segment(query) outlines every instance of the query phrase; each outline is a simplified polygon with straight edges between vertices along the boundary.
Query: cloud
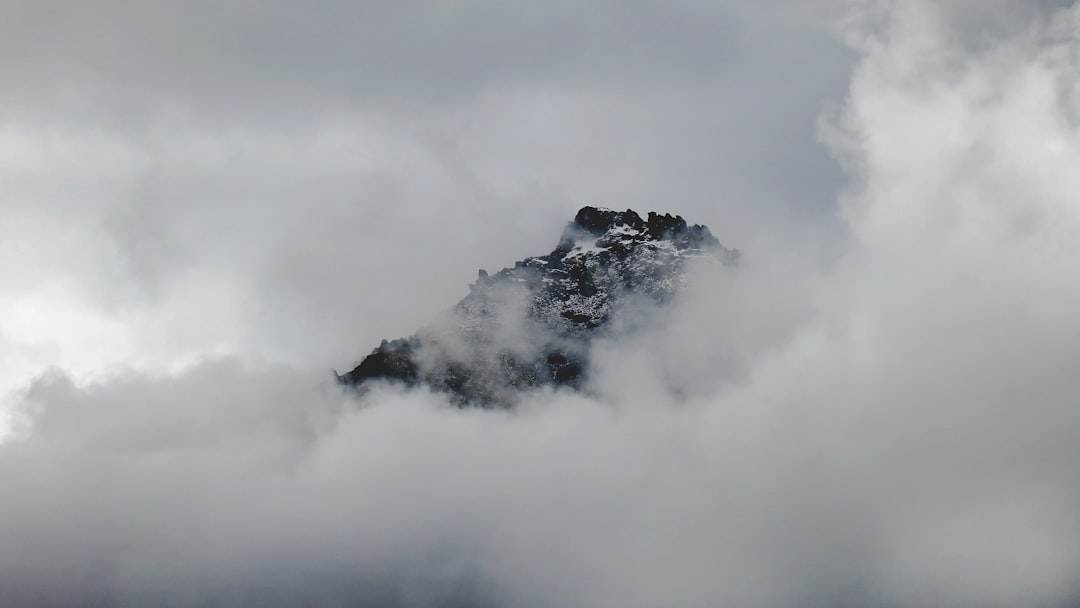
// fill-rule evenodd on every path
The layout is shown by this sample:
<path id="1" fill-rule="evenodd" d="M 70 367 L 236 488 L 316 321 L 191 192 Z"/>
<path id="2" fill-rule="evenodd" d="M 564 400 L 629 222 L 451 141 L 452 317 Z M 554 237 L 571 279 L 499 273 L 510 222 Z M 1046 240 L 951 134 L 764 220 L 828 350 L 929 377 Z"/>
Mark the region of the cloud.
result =
<path id="1" fill-rule="evenodd" d="M 334 387 L 326 368 L 381 338 L 407 333 L 457 298 L 476 270 L 547 250 L 566 217 L 562 204 L 533 205 L 548 193 L 578 182 L 590 194 L 611 162 L 585 163 L 575 183 L 552 150 L 590 151 L 564 129 L 513 162 L 498 159 L 500 124 L 525 141 L 566 116 L 592 136 L 682 107 L 671 96 L 646 96 L 591 123 L 584 115 L 611 97 L 582 89 L 526 99 L 524 85 L 507 109 L 479 98 L 474 107 L 507 119 L 448 139 L 401 138 L 394 122 L 346 119 L 314 130 L 141 131 L 145 141 L 105 129 L 104 138 L 15 144 L 18 135 L 40 133 L 26 121 L 7 130 L 10 154 L 29 168 L 69 159 L 61 185 L 5 173 L 5 185 L 55 205 L 12 207 L 15 216 L 63 242 L 58 221 L 67 216 L 89 262 L 49 288 L 79 295 L 87 310 L 132 314 L 126 325 L 88 336 L 139 334 L 142 342 L 115 357 L 142 361 L 88 380 L 60 370 L 38 378 L 18 401 L 33 433 L 0 446 L 0 604 L 20 606 L 125 605 L 634 606 L 1065 606 L 1080 594 L 1077 374 L 1080 293 L 1075 172 L 1080 153 L 1075 107 L 1078 8 L 1058 4 L 910 2 L 872 4 L 840 32 L 859 54 L 846 99 L 819 129 L 850 180 L 841 201 L 842 229 L 782 243 L 723 228 L 718 211 L 690 195 L 688 220 L 708 222 L 726 243 L 747 252 L 739 269 L 705 266 L 671 309 L 637 311 L 645 330 L 598 345 L 590 396 L 539 391 L 517 411 L 458 410 L 436 395 L 385 389 L 358 401 Z M 176 94 L 147 70 L 165 65 L 154 53 L 119 63 L 113 41 L 103 41 L 95 74 Z M 641 69 L 661 71 L 686 59 L 680 83 L 700 76 L 694 35 L 667 51 Z M 669 165 L 642 151 L 647 195 L 661 191 L 665 170 L 712 148 L 687 144 Z M 576 73 L 564 58 L 543 58 L 534 82 L 626 64 L 607 57 Z M 549 187 L 522 194 L 523 157 L 551 163 Z M 179 76 L 180 88 L 213 89 L 196 80 L 241 72 L 228 64 Z M 636 79 L 626 67 L 610 77 L 639 92 L 665 79 Z M 80 210 L 73 184 L 98 187 L 93 211 Z M 472 91 L 501 67 L 475 66 L 461 89 Z M 794 235 L 803 216 L 771 210 L 766 215 Z M 244 75 L 261 95 L 285 76 Z M 438 192 L 465 206 L 445 210 L 422 202 Z M 420 23 L 406 6 L 379 23 Z M 146 8 L 123 15 L 140 25 L 161 20 Z M 482 10 L 467 3 L 446 3 L 444 16 Z M 476 57 L 459 49 L 447 62 L 473 67 Z M 706 184 L 695 181 L 673 187 L 669 201 Z M 784 193 L 799 190 L 798 172 L 780 177 Z M 617 141 L 656 142 L 644 127 Z M 94 262 L 111 250 L 118 266 L 107 271 Z M 38 285 L 41 276 L 25 272 L 13 285 Z M 516 15 L 499 13 L 493 23 L 523 24 Z M 677 20 L 703 8 L 679 4 Z M 763 110 L 750 122 L 761 126 L 774 115 Z M 252 39 L 239 41 L 250 66 Z M 690 125 L 672 117 L 656 129 Z M 261 20 L 290 21 L 272 10 Z M 177 31 L 196 26 L 185 14 Z"/>
<path id="2" fill-rule="evenodd" d="M 0 113 L 0 194 L 5 215 L 0 232 L 0 332 L 10 347 L 0 374 L 0 398 L 56 364 L 79 382 L 105 377 L 117 367 L 169 372 L 221 354 L 340 370 L 383 337 L 407 334 L 459 297 L 479 267 L 496 268 L 527 255 L 549 251 L 564 223 L 585 203 L 674 212 L 704 223 L 749 252 L 789 242 L 835 254 L 832 205 L 843 176 L 816 142 L 813 123 L 821 102 L 841 95 L 853 55 L 788 3 L 674 3 L 661 10 L 641 5 L 552 3 L 523 12 L 475 2 L 400 2 L 388 7 L 360 4 L 314 10 L 221 1 L 174 8 L 126 2 L 36 4 L 0 3 L 0 92 L 7 101 Z"/>

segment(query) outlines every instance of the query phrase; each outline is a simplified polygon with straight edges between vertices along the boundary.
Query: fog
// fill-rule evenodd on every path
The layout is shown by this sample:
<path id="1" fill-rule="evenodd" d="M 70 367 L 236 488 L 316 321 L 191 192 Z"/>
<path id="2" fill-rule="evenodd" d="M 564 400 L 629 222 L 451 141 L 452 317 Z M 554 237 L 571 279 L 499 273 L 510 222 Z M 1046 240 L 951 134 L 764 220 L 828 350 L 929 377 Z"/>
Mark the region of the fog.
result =
<path id="1" fill-rule="evenodd" d="M 1080 322 L 1080 229 L 1079 8 L 1060 2 L 905 2 L 675 3 L 668 9 L 550 6 L 526 16 L 469 2 L 413 3 L 321 14 L 263 8 L 249 18 L 230 4 L 186 14 L 113 2 L 89 16 L 69 4 L 3 4 L 3 31 L 34 24 L 47 42 L 3 35 L 6 103 L 0 114 L 0 204 L 4 210 L 0 342 L 9 431 L 0 449 L 0 602 L 6 606 L 444 606 L 1065 607 L 1080 602 Z M 492 270 L 552 249 L 565 222 L 583 204 L 680 213 L 743 252 L 739 266 L 698 263 L 678 299 L 663 308 L 641 306 L 595 347 L 586 392 L 537 391 L 512 410 L 458 409 L 441 395 L 385 385 L 359 397 L 332 381 L 379 342 L 418 330 L 463 297 L 479 266 Z"/>

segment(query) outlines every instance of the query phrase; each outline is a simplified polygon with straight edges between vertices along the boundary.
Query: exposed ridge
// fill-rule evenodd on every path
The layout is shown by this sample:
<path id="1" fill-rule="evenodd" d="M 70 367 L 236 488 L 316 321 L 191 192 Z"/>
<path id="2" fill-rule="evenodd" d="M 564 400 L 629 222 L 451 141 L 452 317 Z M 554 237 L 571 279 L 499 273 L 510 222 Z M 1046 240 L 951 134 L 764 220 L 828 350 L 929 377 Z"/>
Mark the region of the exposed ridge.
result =
<path id="1" fill-rule="evenodd" d="M 698 248 L 716 246 L 720 244 L 707 227 L 700 225 L 689 226 L 681 216 L 668 214 L 660 215 L 654 212 L 649 212 L 645 221 L 633 209 L 620 212 L 609 209 L 586 206 L 579 211 L 570 227 L 579 229 L 591 235 L 602 236 L 607 233 L 622 228 L 636 232 L 648 240 L 670 240 L 683 248 L 690 247 Z"/>
<path id="2" fill-rule="evenodd" d="M 712 255 L 728 265 L 737 261 L 738 251 L 724 248 L 704 225 L 690 225 L 679 215 L 648 213 L 645 219 L 632 210 L 618 211 L 588 206 L 582 208 L 564 230 L 555 249 L 548 255 L 529 257 L 491 275 L 481 268 L 469 294 L 437 321 L 410 337 L 383 342 L 352 370 L 338 378 L 341 383 L 360 388 L 375 380 L 397 381 L 410 386 L 421 384 L 449 393 L 459 405 L 509 405 L 523 389 L 547 385 L 580 388 L 588 371 L 589 342 L 605 333 L 609 322 L 631 296 L 645 297 L 663 304 L 683 286 L 686 260 Z"/>

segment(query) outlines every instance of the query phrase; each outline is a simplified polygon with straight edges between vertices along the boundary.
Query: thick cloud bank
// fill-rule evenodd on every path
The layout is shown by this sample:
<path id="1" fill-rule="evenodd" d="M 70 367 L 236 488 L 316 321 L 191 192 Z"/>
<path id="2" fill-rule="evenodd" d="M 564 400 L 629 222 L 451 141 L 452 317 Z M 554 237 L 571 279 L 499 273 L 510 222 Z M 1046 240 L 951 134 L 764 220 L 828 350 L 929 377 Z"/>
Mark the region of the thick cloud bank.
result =
<path id="1" fill-rule="evenodd" d="M 0 446 L 0 604 L 7 606 L 391 606 L 606 607 L 1067 606 L 1080 600 L 1080 276 L 1080 88 L 1080 8 L 1000 2 L 993 6 L 911 0 L 855 10 L 840 32 L 860 55 L 845 103 L 819 125 L 822 136 L 851 179 L 841 204 L 846 237 L 843 255 L 825 271 L 795 247 L 759 251 L 736 270 L 707 264 L 695 269 L 692 285 L 670 309 L 640 311 L 642 331 L 598 344 L 590 395 L 538 393 L 516 411 L 458 410 L 428 393 L 381 390 L 360 403 L 331 384 L 328 373 L 224 357 L 168 373 L 128 372 L 94 383 L 76 383 L 59 371 L 38 379 L 20 401 L 30 433 Z M 738 235 L 717 231 L 724 242 L 739 247 Z"/>

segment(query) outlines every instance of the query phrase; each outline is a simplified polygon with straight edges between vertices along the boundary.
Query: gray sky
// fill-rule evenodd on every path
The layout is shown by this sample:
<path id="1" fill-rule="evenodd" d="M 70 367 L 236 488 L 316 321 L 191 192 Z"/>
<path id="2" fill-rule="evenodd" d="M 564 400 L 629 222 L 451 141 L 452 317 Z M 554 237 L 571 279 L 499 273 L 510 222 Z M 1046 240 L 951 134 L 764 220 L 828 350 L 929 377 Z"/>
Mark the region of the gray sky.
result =
<path id="1" fill-rule="evenodd" d="M 823 107 L 840 102 L 853 57 L 805 5 L 778 3 L 549 3 L 529 9 L 482 2 L 325 3 L 317 8 L 293 3 L 12 3 L 5 5 L 0 60 L 5 171 L 0 177 L 5 209 L 5 279 L 6 308 L 35 293 L 63 311 L 24 303 L 49 324 L 71 314 L 73 328 L 4 329 L 26 360 L 20 379 L 49 363 L 85 368 L 152 358 L 158 367 L 183 350 L 192 359 L 213 348 L 340 365 L 373 339 L 408 332 L 457 299 L 478 266 L 496 267 L 550 249 L 563 223 L 583 204 L 678 212 L 745 248 L 755 241 L 777 242 L 830 230 L 842 174 L 815 137 L 815 119 Z M 136 319 L 150 326 L 129 334 Z M 65 334 L 42 341 L 39 332 Z M 418 283 L 432 296 L 417 298 Z"/>
<path id="2" fill-rule="evenodd" d="M 448 0 L 386 3 L 106 2 L 0 2 L 0 386 L 10 437 L 0 448 L 0 605 L 437 606 L 1061 606 L 1080 592 L 1079 395 L 1080 213 L 1075 201 L 1080 164 L 1080 13 L 1070 3 L 956 0 L 496 4 Z M 598 345 L 592 397 L 544 393 L 514 414 L 450 410 L 434 395 L 386 391 L 358 404 L 328 381 L 384 339 L 407 335 L 463 296 L 477 272 L 551 250 L 564 223 L 584 204 L 679 213 L 745 254 L 739 270 L 701 267 L 689 292 L 669 311 L 649 311 L 653 329 Z"/>

